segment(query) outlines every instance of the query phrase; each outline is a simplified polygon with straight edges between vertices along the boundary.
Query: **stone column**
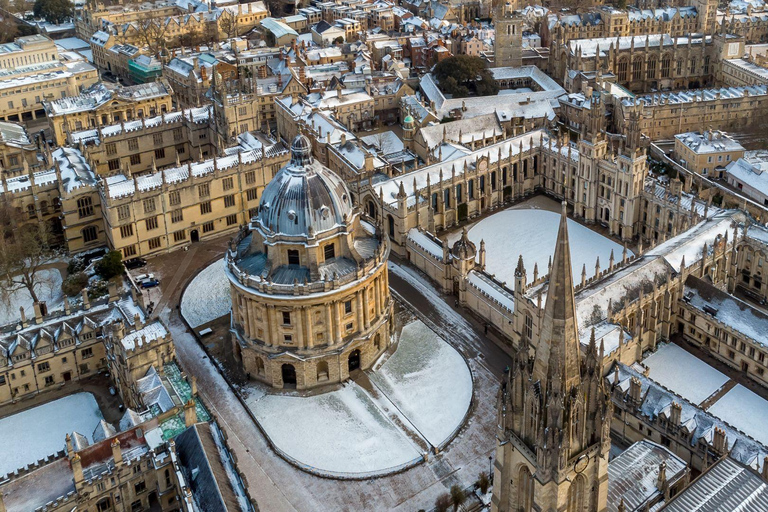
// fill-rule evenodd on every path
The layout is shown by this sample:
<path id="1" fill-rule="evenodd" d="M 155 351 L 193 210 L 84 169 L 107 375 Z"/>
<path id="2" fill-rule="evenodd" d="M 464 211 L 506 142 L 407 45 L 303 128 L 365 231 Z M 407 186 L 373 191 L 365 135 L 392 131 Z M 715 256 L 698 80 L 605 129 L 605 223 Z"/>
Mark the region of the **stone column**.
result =
<path id="1" fill-rule="evenodd" d="M 340 309 L 342 306 L 341 302 L 338 301 L 334 302 L 334 306 L 335 322 L 334 321 L 335 335 L 334 344 L 340 344 L 342 340 L 342 336 L 341 315 L 341 311 Z"/>
<path id="2" fill-rule="evenodd" d="M 310 348 L 310 349 L 314 347 L 314 338 L 313 317 L 312 310 L 308 307 L 306 310 L 306 318 L 307 322 L 306 333 L 306 348 Z"/>
<path id="3" fill-rule="evenodd" d="M 370 296 L 368 286 L 363 288 L 362 292 L 363 312 L 365 329 L 367 330 L 369 328 L 371 321 L 370 317 L 369 300 Z"/>
<path id="4" fill-rule="evenodd" d="M 356 310 L 357 322 L 357 330 L 362 331 L 364 327 L 365 319 L 364 321 L 363 299 L 363 295 L 362 291 L 358 291 L 355 296 L 356 307 L 357 311 Z"/>
<path id="5" fill-rule="evenodd" d="M 334 340 L 334 325 L 332 311 L 332 303 L 325 303 L 325 309 L 326 337 L 326 345 L 332 345 Z"/>
<path id="6" fill-rule="evenodd" d="M 296 317 L 296 324 L 297 348 L 301 349 L 304 345 L 304 331 L 303 327 L 304 319 L 304 306 L 301 306 L 295 309 Z"/>
<path id="7" fill-rule="evenodd" d="M 275 342 L 276 333 L 275 316 L 275 309 L 273 305 L 267 305 L 267 332 L 265 338 L 265 342 L 267 346 L 272 346 Z"/>
<path id="8" fill-rule="evenodd" d="M 381 277 L 377 277 L 374 281 L 375 308 L 375 314 L 377 319 L 381 315 L 382 309 L 382 292 L 381 281 L 382 281 Z"/>

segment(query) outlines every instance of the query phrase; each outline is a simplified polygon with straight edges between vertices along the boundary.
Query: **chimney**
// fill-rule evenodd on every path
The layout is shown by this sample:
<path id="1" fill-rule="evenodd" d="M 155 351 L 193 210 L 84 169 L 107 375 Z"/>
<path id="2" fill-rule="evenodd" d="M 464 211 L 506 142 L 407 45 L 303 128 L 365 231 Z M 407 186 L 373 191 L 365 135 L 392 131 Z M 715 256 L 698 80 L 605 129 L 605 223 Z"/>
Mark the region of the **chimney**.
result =
<path id="1" fill-rule="evenodd" d="M 116 437 L 111 443 L 112 455 L 116 466 L 117 465 L 121 464 L 123 460 L 121 447 L 119 441 Z"/>
<path id="2" fill-rule="evenodd" d="M 193 425 L 197 422 L 197 417 L 196 408 L 194 400 L 190 399 L 184 406 L 184 412 L 185 426 L 189 427 Z"/>
<path id="3" fill-rule="evenodd" d="M 83 289 L 81 295 L 82 295 L 83 303 L 83 309 L 86 310 L 90 309 L 90 304 L 88 296 L 88 291 L 87 289 Z"/>
<path id="4" fill-rule="evenodd" d="M 140 314 L 137 311 L 134 316 L 134 325 L 136 330 L 140 330 L 144 327 L 143 326 Z"/>
<path id="5" fill-rule="evenodd" d="M 630 398 L 635 404 L 639 403 L 641 399 L 641 384 L 640 380 L 636 377 L 632 377 L 630 381 L 630 388 L 629 390 Z"/>
<path id="6" fill-rule="evenodd" d="M 763 461 L 763 465 L 761 475 L 763 479 L 763 480 L 768 481 L 768 456 L 765 456 Z"/>
<path id="7" fill-rule="evenodd" d="M 714 432 L 713 443 L 713 447 L 715 451 L 718 455 L 722 455 L 727 452 L 726 434 L 724 430 L 720 428 L 716 427 Z"/>
<path id="8" fill-rule="evenodd" d="M 33 305 L 35 318 L 35 323 L 38 324 L 42 323 L 43 319 L 42 311 L 40 302 L 36 301 Z"/>
<path id="9" fill-rule="evenodd" d="M 19 307 L 20 315 L 20 321 L 22 328 L 26 327 L 27 325 L 26 315 L 23 307 Z"/>
<path id="10" fill-rule="evenodd" d="M 679 403 L 673 402 L 671 406 L 670 421 L 673 425 L 678 426 L 681 424 L 681 411 L 682 407 Z"/>
<path id="11" fill-rule="evenodd" d="M 657 489 L 663 493 L 665 490 L 667 484 L 666 471 L 666 462 L 662 461 L 659 465 L 659 471 L 657 480 L 656 485 Z"/>
<path id="12" fill-rule="evenodd" d="M 191 381 L 191 390 L 192 396 L 197 396 L 198 392 L 197 387 L 197 378 L 196 376 L 192 376 Z"/>
<path id="13" fill-rule="evenodd" d="M 74 479 L 75 484 L 81 483 L 84 479 L 81 461 L 81 457 L 76 453 L 70 461 Z"/>

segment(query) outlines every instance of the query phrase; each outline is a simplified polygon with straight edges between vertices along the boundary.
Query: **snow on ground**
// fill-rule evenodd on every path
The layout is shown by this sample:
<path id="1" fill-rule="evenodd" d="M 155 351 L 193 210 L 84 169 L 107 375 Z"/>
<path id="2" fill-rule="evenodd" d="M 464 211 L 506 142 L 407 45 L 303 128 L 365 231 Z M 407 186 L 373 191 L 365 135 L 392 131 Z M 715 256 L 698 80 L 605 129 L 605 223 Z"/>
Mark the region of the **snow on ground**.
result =
<path id="1" fill-rule="evenodd" d="M 390 274 L 394 275 L 407 282 L 412 286 L 435 308 L 442 318 L 443 322 L 441 326 L 465 343 L 477 349 L 480 349 L 476 339 L 476 335 L 471 325 L 454 309 L 443 300 L 439 293 L 429 281 L 415 270 L 411 268 L 397 264 L 390 260 L 388 263 L 388 267 Z M 418 309 L 418 303 L 412 306 Z"/>
<path id="2" fill-rule="evenodd" d="M 514 285 L 514 273 L 518 257 L 522 254 L 526 270 L 528 282 L 532 282 L 533 276 L 534 264 L 538 264 L 539 277 L 547 274 L 549 261 L 554 252 L 559 222 L 560 214 L 542 209 L 507 209 L 494 214 L 476 223 L 468 232 L 469 238 L 479 247 L 480 241 L 484 239 L 486 246 L 486 272 L 495 275 L 497 280 L 504 282 L 510 287 Z M 594 273 L 596 260 L 599 256 L 602 271 L 608 268 L 610 253 L 614 250 L 614 261 L 619 262 L 622 258 L 623 246 L 569 219 L 568 226 L 573 273 L 575 282 L 580 282 L 583 265 L 586 265 L 587 276 L 591 277 Z M 633 254 L 628 250 L 628 257 Z"/>
<path id="3" fill-rule="evenodd" d="M 230 284 L 225 272 L 225 260 L 221 259 L 213 263 L 200 272 L 189 284 L 183 294 L 181 302 L 181 313 L 193 329 L 229 314 L 231 306 Z"/>
<path id="4" fill-rule="evenodd" d="M 313 396 L 294 396 L 270 394 L 246 400 L 249 407 L 277 447 L 289 456 L 304 464 L 328 473 L 375 473 L 406 464 L 417 459 L 421 456 L 415 446 L 387 417 L 374 403 L 365 391 L 355 383 L 349 383 L 339 390 Z"/>
<path id="5" fill-rule="evenodd" d="M 0 420 L 0 475 L 4 475 L 66 448 L 65 438 L 67 433 L 77 432 L 85 436 L 91 443 L 94 429 L 103 417 L 94 396 L 90 393 L 78 393 L 35 407 Z"/>
<path id="6" fill-rule="evenodd" d="M 745 433 L 764 445 L 768 446 L 768 401 L 741 385 L 737 385 L 709 407 L 708 412 L 722 419 L 729 424 Z"/>
<path id="7" fill-rule="evenodd" d="M 371 380 L 398 408 L 433 446 L 441 446 L 461 423 L 468 410 L 472 396 L 472 378 L 468 368 L 461 355 L 421 321 L 414 321 L 403 328 L 396 352 L 378 370 L 368 374 Z"/>
<path id="8" fill-rule="evenodd" d="M 27 318 L 34 318 L 33 300 L 26 288 L 22 288 L 2 297 L 0 301 L 0 325 L 5 325 L 10 323 L 17 322 L 20 318 L 19 308 L 23 307 Z M 40 301 L 46 301 L 49 311 L 54 309 L 63 301 L 63 293 L 61 290 L 62 279 L 61 274 L 57 269 L 43 269 L 38 272 L 38 284 L 35 289 Z"/>
<path id="9" fill-rule="evenodd" d="M 648 377 L 670 390 L 695 404 L 700 404 L 724 385 L 729 379 L 728 377 L 698 358 L 676 345 L 671 343 L 659 345 L 658 350 L 641 362 L 650 369 Z"/>

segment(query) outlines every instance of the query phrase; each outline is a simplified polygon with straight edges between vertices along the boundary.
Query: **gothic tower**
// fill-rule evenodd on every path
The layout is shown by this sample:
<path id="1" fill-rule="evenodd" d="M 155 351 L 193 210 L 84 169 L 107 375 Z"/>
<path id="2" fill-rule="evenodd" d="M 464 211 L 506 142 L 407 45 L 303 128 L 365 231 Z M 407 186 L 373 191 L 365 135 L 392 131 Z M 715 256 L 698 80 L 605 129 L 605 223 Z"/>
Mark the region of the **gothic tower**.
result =
<path id="1" fill-rule="evenodd" d="M 593 332 L 589 346 L 582 357 L 578 335 L 565 202 L 563 208 L 549 280 L 549 285 L 540 332 L 535 345 L 522 341 L 517 358 L 505 377 L 498 398 L 498 425 L 492 506 L 493 512 L 532 511 L 603 512 L 607 508 L 609 439 L 612 404 L 602 378 L 603 345 L 597 348 Z"/>
<path id="2" fill-rule="evenodd" d="M 522 65 L 522 17 L 518 12 L 513 11 L 510 3 L 504 3 L 505 0 L 497 0 L 498 2 L 494 9 L 494 26 L 495 30 L 494 53 L 494 67 L 518 67 Z"/>

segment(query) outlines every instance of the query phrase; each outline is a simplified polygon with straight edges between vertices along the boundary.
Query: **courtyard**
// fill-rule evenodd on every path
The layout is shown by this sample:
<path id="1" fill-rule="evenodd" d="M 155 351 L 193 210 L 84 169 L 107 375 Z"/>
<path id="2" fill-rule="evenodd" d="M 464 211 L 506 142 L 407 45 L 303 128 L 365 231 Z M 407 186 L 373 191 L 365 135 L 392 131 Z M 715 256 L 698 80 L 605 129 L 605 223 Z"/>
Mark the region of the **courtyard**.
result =
<path id="1" fill-rule="evenodd" d="M 534 279 L 534 267 L 538 266 L 538 277 L 546 275 L 555 244 L 560 217 L 561 203 L 545 196 L 535 196 L 506 209 L 495 212 L 467 226 L 468 238 L 479 248 L 481 240 L 485 242 L 486 252 L 486 271 L 511 288 L 514 284 L 514 274 L 519 254 L 523 256 L 528 284 Z M 575 281 L 579 282 L 584 266 L 588 277 L 594 276 L 597 257 L 602 271 L 608 267 L 611 251 L 615 262 L 621 261 L 624 247 L 615 241 L 569 218 L 568 225 L 573 273 Z M 451 246 L 462 234 L 458 229 L 446 237 Z M 631 257 L 634 253 L 627 249 L 627 256 Z"/>
<path id="2" fill-rule="evenodd" d="M 259 423 L 281 454 L 296 464 L 314 473 L 345 478 L 354 478 L 391 473 L 422 462 L 425 453 L 436 452 L 448 443 L 461 426 L 468 412 L 472 398 L 472 376 L 461 355 L 421 321 L 411 319 L 403 326 L 395 351 L 372 369 L 364 372 L 338 388 L 319 393 L 303 394 L 274 390 L 261 384 L 250 384 L 245 388 L 246 402 Z"/>
<path id="3" fill-rule="evenodd" d="M 90 442 L 95 428 L 104 417 L 93 394 L 85 392 L 79 392 L 17 413 L 0 420 L 0 437 L 3 441 L 0 451 L 0 476 L 4 475 L 64 450 L 66 446 L 65 439 L 66 435 L 76 432 L 82 435 Z"/>

